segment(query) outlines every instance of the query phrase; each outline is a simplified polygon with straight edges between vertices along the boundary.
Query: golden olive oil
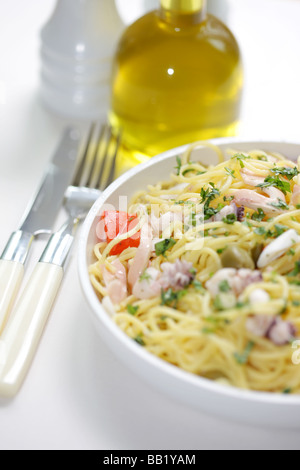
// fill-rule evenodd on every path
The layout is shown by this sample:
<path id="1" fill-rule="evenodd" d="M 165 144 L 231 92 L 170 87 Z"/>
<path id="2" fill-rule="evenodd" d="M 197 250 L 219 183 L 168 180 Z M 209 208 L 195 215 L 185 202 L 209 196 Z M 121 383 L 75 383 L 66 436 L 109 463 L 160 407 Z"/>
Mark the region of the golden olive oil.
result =
<path id="1" fill-rule="evenodd" d="M 128 27 L 119 42 L 114 61 L 112 83 L 112 97 L 110 119 L 112 125 L 122 130 L 124 144 L 130 154 L 139 161 L 171 148 L 198 140 L 235 135 L 238 127 L 243 80 L 243 71 L 241 57 L 237 42 L 230 30 L 218 19 L 206 13 L 206 2 L 202 0 L 161 0 L 160 9 L 147 14 Z"/>

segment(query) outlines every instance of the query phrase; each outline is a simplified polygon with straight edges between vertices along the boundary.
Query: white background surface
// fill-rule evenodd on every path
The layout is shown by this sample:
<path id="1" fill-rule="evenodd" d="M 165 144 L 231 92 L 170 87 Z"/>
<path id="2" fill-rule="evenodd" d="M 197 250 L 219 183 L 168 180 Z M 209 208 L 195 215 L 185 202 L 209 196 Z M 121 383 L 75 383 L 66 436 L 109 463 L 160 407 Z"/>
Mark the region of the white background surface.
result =
<path id="1" fill-rule="evenodd" d="M 75 249 L 61 290 L 30 372 L 18 396 L 12 401 L 0 401 L 0 449 L 155 449 L 256 449 L 299 448 L 300 433 L 284 430 L 257 429 L 219 420 L 173 402 L 150 388 L 117 361 L 108 348 L 100 341 L 93 328 L 87 307 L 80 290 L 76 268 L 76 253 Z M 11 231 L 15 230 L 28 200 L 32 195 L 56 144 L 64 124 L 63 120 L 48 113 L 38 100 L 39 70 L 39 32 L 52 10 L 55 0 L 0 0 L 0 170 L 0 211 L 1 215 L 0 252 L 4 246 Z M 236 34 L 243 53 L 246 73 L 246 83 L 243 107 L 243 125 L 240 136 L 245 138 L 299 141 L 300 77 L 300 2 L 296 0 L 229 0 L 228 24 Z M 33 253 L 31 264 L 37 259 L 43 243 L 39 241 Z"/>

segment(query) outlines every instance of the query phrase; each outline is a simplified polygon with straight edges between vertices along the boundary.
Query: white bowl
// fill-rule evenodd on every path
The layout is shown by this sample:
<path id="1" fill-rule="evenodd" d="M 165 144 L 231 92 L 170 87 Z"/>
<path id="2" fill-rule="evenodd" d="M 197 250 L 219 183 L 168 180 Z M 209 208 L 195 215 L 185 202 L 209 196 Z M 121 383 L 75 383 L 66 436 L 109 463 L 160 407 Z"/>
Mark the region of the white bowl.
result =
<path id="1" fill-rule="evenodd" d="M 80 282 L 86 299 L 89 305 L 94 323 L 99 334 L 118 358 L 145 380 L 162 392 L 191 407 L 225 418 L 244 423 L 265 426 L 292 428 L 300 428 L 300 396 L 284 395 L 246 391 L 221 385 L 189 373 L 169 364 L 149 353 L 126 335 L 114 323 L 102 306 L 90 282 L 88 274 L 88 267 L 92 259 L 92 251 L 96 241 L 95 232 L 97 217 L 101 214 L 104 204 L 112 204 L 116 209 L 121 195 L 130 198 L 135 192 L 163 179 L 169 179 L 170 174 L 176 165 L 176 156 L 181 154 L 188 146 L 178 148 L 168 151 L 132 169 L 117 179 L 102 195 L 96 202 L 89 213 L 82 228 L 79 240 L 79 256 L 78 263 Z M 300 144 L 293 144 L 281 142 L 240 142 L 234 139 L 218 139 L 215 143 L 224 149 L 231 147 L 243 151 L 254 149 L 262 149 L 279 152 L 292 159 L 300 156 Z M 215 157 L 212 151 L 206 148 L 196 150 L 202 161 L 212 163 Z M 293 352 L 291 348 L 291 361 Z"/>

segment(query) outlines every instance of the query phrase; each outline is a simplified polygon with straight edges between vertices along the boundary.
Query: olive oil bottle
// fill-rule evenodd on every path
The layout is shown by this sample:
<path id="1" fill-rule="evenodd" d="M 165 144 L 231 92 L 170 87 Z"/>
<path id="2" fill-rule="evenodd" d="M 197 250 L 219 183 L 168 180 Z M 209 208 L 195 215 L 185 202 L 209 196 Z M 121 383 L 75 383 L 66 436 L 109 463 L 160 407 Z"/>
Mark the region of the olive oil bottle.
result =
<path id="1" fill-rule="evenodd" d="M 243 70 L 240 52 L 237 42 L 230 30 L 217 18 L 207 13 L 206 0 L 160 0 L 160 8 L 143 16 L 126 29 L 119 42 L 113 64 L 112 89 L 110 123 L 117 128 L 122 130 L 124 144 L 131 156 L 138 162 L 171 148 L 198 140 L 235 135 L 237 132 L 243 83 Z"/>

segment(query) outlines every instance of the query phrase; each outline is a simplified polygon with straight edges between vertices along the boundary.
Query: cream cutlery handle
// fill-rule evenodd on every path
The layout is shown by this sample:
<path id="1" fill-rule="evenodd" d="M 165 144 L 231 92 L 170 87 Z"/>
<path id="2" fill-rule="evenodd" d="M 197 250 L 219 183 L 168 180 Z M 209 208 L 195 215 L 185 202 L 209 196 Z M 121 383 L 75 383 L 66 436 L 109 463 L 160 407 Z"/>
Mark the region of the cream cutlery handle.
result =
<path id="1" fill-rule="evenodd" d="M 24 291 L 11 314 L 2 335 L 0 337 L 0 396 L 7 397 L 13 397 L 18 391 L 25 377 L 30 366 L 41 337 L 47 320 L 61 283 L 63 276 L 63 268 L 54 264 L 39 262 L 33 272 Z"/>
<path id="2" fill-rule="evenodd" d="M 0 258 L 0 334 L 3 329 L 23 279 L 24 273 L 24 267 L 34 236 L 27 232 L 21 230 L 12 233 Z"/>
<path id="3" fill-rule="evenodd" d="M 23 279 L 24 273 L 24 266 L 21 262 L 5 260 L 0 260 L 0 334 L 3 329 L 14 301 L 16 297 Z"/>

